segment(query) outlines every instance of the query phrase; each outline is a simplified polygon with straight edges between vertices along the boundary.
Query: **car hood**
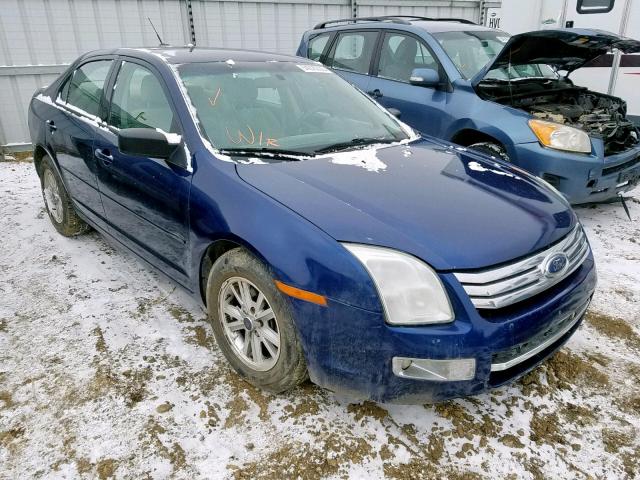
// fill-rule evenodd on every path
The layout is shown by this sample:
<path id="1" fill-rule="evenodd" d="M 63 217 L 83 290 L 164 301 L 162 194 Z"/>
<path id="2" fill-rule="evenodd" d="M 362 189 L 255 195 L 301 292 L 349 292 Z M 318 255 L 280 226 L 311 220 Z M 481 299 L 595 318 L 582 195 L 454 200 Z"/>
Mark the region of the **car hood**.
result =
<path id="1" fill-rule="evenodd" d="M 549 64 L 560 70 L 571 72 L 581 67 L 588 62 L 616 47 L 626 53 L 640 52 L 640 41 L 619 36 L 613 33 L 599 30 L 587 29 L 555 29 L 529 32 L 511 36 L 503 48 L 471 81 L 475 85 L 480 82 L 491 69 L 507 66 L 509 63 L 517 65 L 526 64 Z"/>
<path id="2" fill-rule="evenodd" d="M 411 144 L 338 153 L 331 156 L 295 162 L 261 164 L 237 164 L 237 172 L 243 180 L 285 205 L 339 241 L 383 246 L 407 252 L 421 258 L 438 270 L 471 269 L 503 263 L 539 250 L 558 240 L 571 230 L 576 222 L 575 214 L 564 201 L 524 172 L 501 165 L 482 156 L 469 153 L 460 147 L 454 148 L 421 140 Z"/>

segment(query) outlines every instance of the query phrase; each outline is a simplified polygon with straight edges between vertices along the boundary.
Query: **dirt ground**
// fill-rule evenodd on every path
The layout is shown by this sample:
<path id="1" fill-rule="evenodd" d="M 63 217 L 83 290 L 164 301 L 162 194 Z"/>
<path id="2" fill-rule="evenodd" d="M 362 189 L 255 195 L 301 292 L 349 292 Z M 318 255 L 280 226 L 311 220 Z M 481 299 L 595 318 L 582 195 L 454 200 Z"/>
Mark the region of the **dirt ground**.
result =
<path id="1" fill-rule="evenodd" d="M 599 286 L 584 325 L 556 356 L 517 383 L 480 396 L 436 405 L 403 406 L 354 403 L 309 384 L 285 395 L 269 396 L 244 383 L 230 370 L 216 346 L 202 308 L 179 289 L 130 255 L 110 247 L 96 232 L 72 240 L 58 236 L 47 218 L 32 163 L 0 163 L 0 479 L 44 478 L 229 478 L 233 479 L 332 478 L 452 479 L 515 478 L 640 478 L 640 189 L 629 203 L 633 221 L 628 220 L 619 204 L 577 209 L 591 242 L 599 270 Z"/>

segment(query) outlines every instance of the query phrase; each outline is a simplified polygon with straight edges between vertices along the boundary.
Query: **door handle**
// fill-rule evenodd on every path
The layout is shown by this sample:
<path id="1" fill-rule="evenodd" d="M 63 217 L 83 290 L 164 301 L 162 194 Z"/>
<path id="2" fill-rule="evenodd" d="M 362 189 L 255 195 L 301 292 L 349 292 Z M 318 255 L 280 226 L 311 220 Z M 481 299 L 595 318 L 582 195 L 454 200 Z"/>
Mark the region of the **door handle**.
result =
<path id="1" fill-rule="evenodd" d="M 367 94 L 374 98 L 379 98 L 383 97 L 383 96 L 382 92 L 378 89 L 374 89 L 376 90 L 368 91 Z"/>
<path id="2" fill-rule="evenodd" d="M 113 158 L 108 149 L 99 149 L 99 148 L 95 150 L 95 156 L 102 161 L 102 163 L 106 166 L 108 166 L 112 164 L 114 159 Z"/>
<path id="3" fill-rule="evenodd" d="M 57 128 L 53 120 L 46 120 L 46 122 L 45 122 L 51 132 L 53 132 L 57 130 Z"/>

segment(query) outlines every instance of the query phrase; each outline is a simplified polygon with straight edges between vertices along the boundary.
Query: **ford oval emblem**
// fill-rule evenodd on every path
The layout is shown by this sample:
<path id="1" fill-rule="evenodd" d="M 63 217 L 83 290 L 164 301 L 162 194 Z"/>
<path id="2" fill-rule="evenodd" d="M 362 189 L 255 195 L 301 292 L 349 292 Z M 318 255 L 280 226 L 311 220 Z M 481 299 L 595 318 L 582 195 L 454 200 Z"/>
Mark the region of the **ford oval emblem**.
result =
<path id="1" fill-rule="evenodd" d="M 569 262 L 566 254 L 562 253 L 554 253 L 546 258 L 543 264 L 543 272 L 548 276 L 555 276 L 563 272 L 567 267 Z"/>

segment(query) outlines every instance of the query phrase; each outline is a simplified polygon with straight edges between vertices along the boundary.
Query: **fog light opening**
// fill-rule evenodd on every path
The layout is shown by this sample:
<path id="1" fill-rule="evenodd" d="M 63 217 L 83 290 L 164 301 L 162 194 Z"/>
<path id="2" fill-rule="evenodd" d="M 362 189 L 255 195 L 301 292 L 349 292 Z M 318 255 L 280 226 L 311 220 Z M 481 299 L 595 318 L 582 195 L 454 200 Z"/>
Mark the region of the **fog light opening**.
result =
<path id="1" fill-rule="evenodd" d="M 400 357 L 393 357 L 392 364 L 393 373 L 398 377 L 422 380 L 438 381 L 442 382 L 451 381 L 462 381 L 471 380 L 475 377 L 476 363 L 475 358 L 441 360 L 431 359 L 423 359 Z"/>

